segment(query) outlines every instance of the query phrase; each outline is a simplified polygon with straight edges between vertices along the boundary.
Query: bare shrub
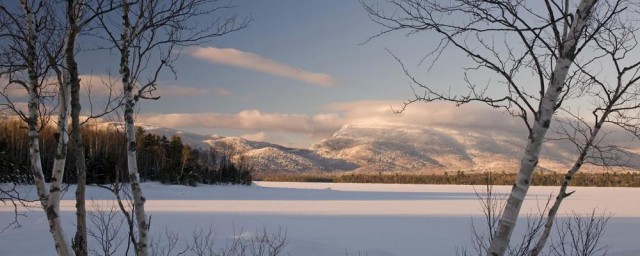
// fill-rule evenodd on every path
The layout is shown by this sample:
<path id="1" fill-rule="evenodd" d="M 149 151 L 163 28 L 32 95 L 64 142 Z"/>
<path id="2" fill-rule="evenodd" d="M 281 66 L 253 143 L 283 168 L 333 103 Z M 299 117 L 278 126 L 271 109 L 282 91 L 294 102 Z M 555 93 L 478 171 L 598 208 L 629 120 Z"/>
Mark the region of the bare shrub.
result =
<path id="1" fill-rule="evenodd" d="M 200 255 L 198 256 L 275 256 L 284 255 L 284 249 L 288 243 L 287 232 L 280 227 L 276 233 L 269 233 L 265 226 L 260 230 L 259 230 L 254 233 L 244 233 L 242 229 L 233 236 L 233 238 L 229 239 L 225 247 L 219 249 L 217 253 Z M 211 241 L 210 245 L 213 247 L 215 243 Z M 210 228 L 208 232 L 211 233 L 212 229 Z"/>
<path id="2" fill-rule="evenodd" d="M 601 239 L 604 235 L 606 225 L 611 216 L 603 214 L 597 216 L 594 209 L 590 215 L 580 215 L 575 213 L 556 227 L 558 236 L 557 240 L 552 239 L 552 244 L 547 255 L 554 256 L 595 256 L 606 255 L 609 247 L 601 244 Z M 471 248 L 465 247 L 456 248 L 456 256 L 468 256 L 473 255 L 484 256 L 491 243 L 500 219 L 502 210 L 505 205 L 506 195 L 498 194 L 494 192 L 491 178 L 488 174 L 485 190 L 480 192 L 474 191 L 482 209 L 485 227 L 478 226 L 471 219 Z M 550 210 L 551 194 L 543 207 L 538 206 L 537 214 L 529 214 L 526 218 L 526 227 L 523 234 L 518 242 L 510 244 L 507 251 L 507 255 L 514 256 L 528 256 L 533 254 L 536 246 L 536 242 L 540 236 L 545 226 L 545 214 Z"/>
<path id="3" fill-rule="evenodd" d="M 283 254 L 284 249 L 288 243 L 287 240 L 287 232 L 282 230 L 281 228 L 275 233 L 268 233 L 266 227 L 262 227 L 264 228 L 246 241 L 249 245 L 249 251 L 251 256 L 275 256 Z"/>
<path id="4" fill-rule="evenodd" d="M 595 208 L 589 215 L 580 215 L 575 213 L 571 216 L 560 223 L 556 229 L 558 236 L 558 240 L 553 242 L 550 249 L 550 255 L 557 256 L 593 256 L 606 255 L 610 246 L 601 244 L 601 240 L 605 234 L 606 226 L 612 215 L 604 212 L 600 214 L 596 214 Z"/>
<path id="5" fill-rule="evenodd" d="M 89 249 L 89 251 L 92 255 L 101 255 L 105 256 L 118 255 L 117 252 L 126 239 L 120 235 L 124 222 L 123 218 L 120 214 L 120 209 L 114 204 L 104 205 L 93 200 L 92 207 L 93 210 L 88 213 L 90 225 L 88 231 L 88 237 L 95 242 L 90 244 L 96 245 Z"/>
<path id="6" fill-rule="evenodd" d="M 151 240 L 150 249 L 151 255 L 158 256 L 175 256 L 186 255 L 186 253 L 189 249 L 188 246 L 185 248 L 178 249 L 180 238 L 180 234 L 169 229 L 166 226 L 164 229 L 164 233 L 159 236 L 153 236 Z"/>
<path id="7" fill-rule="evenodd" d="M 483 225 L 477 226 L 472 218 L 471 223 L 471 240 L 472 242 L 471 249 L 464 247 L 460 248 L 456 248 L 456 254 L 460 256 L 478 255 L 479 256 L 485 255 L 495 235 L 501 215 L 503 209 L 506 203 L 506 195 L 496 193 L 493 188 L 493 181 L 492 177 L 489 173 L 486 177 L 486 184 L 483 191 L 474 190 L 477 199 L 480 204 L 483 213 L 484 221 Z M 535 244 L 536 239 L 544 226 L 544 214 L 548 209 L 551 197 L 549 197 L 543 207 L 538 207 L 538 213 L 527 215 L 526 220 L 527 224 L 521 239 L 516 244 L 512 244 L 508 247 L 507 254 L 511 256 L 528 255 L 528 253 Z"/>
<path id="8" fill-rule="evenodd" d="M 167 256 L 193 255 L 196 256 L 278 256 L 285 255 L 284 249 L 288 243 L 287 232 L 280 228 L 276 233 L 271 233 L 264 227 L 254 233 L 249 232 L 245 233 L 242 229 L 238 232 L 234 232 L 234 236 L 228 239 L 224 246 L 219 246 L 216 242 L 216 234 L 214 228 L 210 226 L 207 228 L 198 228 L 193 231 L 190 239 L 188 239 L 185 245 L 180 244 L 181 237 L 178 233 L 165 229 L 164 233 L 159 236 L 154 236 L 151 243 L 151 251 L 152 255 Z"/>
<path id="9" fill-rule="evenodd" d="M 210 226 L 206 230 L 201 228 L 193 231 L 192 236 L 192 241 L 191 239 L 192 244 L 189 245 L 189 250 L 192 254 L 196 256 L 215 255 L 214 245 L 215 243 L 215 233 L 213 228 Z"/>
<path id="10" fill-rule="evenodd" d="M 14 215 L 13 219 L 2 228 L 0 232 L 2 232 L 8 229 L 16 229 L 21 227 L 19 217 L 25 217 L 25 215 L 19 211 L 19 208 L 27 208 L 29 207 L 28 203 L 33 202 L 33 200 L 29 200 L 20 195 L 19 191 L 17 189 L 17 184 L 15 183 L 12 184 L 7 183 L 3 184 L 0 184 L 0 202 L 4 205 L 11 205 L 13 208 Z"/>
<path id="11" fill-rule="evenodd" d="M 114 182 L 108 186 L 98 184 L 97 186 L 105 189 L 111 192 L 115 198 L 118 208 L 124 219 L 123 219 L 127 225 L 127 233 L 128 239 L 126 248 L 125 255 L 128 255 L 132 245 L 137 244 L 136 232 L 135 226 L 136 224 L 133 219 L 131 212 L 133 211 L 132 196 L 127 186 L 122 186 L 122 183 L 120 181 L 120 177 L 119 172 L 115 172 L 116 176 Z"/>
<path id="12" fill-rule="evenodd" d="M 493 190 L 493 181 L 492 177 L 489 173 L 486 177 L 486 184 L 484 192 L 479 192 L 474 188 L 475 195 L 481 206 L 485 220 L 486 232 L 479 232 L 472 218 L 471 223 L 471 232 L 473 244 L 473 250 L 479 255 L 481 255 L 488 250 L 488 246 L 493 239 L 493 235 L 500 219 L 502 210 L 505 205 L 505 195 L 496 194 Z"/>

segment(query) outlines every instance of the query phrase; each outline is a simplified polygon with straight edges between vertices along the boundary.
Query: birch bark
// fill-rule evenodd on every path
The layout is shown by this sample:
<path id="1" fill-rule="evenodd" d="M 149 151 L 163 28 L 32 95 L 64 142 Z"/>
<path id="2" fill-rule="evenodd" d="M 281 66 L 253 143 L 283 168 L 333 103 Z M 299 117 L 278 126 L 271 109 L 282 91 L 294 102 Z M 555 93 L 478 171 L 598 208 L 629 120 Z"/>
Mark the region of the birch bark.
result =
<path id="1" fill-rule="evenodd" d="M 62 256 L 72 255 L 70 246 L 65 241 L 66 237 L 62 228 L 60 218 L 59 203 L 60 183 L 64 168 L 65 154 L 60 152 L 66 148 L 67 133 L 59 134 L 58 144 L 56 154 L 55 164 L 51 189 L 53 196 L 46 190 L 39 143 L 38 122 L 39 103 L 38 99 L 40 98 L 38 90 L 39 86 L 38 76 L 36 71 L 37 59 L 36 47 L 37 37 L 35 25 L 35 18 L 30 6 L 26 0 L 21 0 L 20 4 L 24 12 L 25 24 L 27 35 L 26 41 L 27 47 L 25 60 L 27 65 L 28 79 L 27 83 L 29 100 L 28 105 L 28 119 L 29 153 L 32 172 L 36 186 L 39 199 L 47 217 L 51 234 L 52 234 L 57 253 Z M 58 131 L 66 129 L 66 124 L 59 121 Z M 66 110 L 60 113 L 64 122 L 66 121 Z M 62 101 L 66 104 L 68 97 Z M 64 88 L 60 90 L 67 92 Z"/>
<path id="2" fill-rule="evenodd" d="M 135 134 L 136 134 L 133 113 L 135 105 L 135 101 L 133 93 L 134 83 L 131 78 L 131 73 L 129 67 L 130 48 L 131 42 L 131 26 L 129 18 L 129 5 L 127 1 L 122 0 L 123 18 L 123 30 L 121 36 L 121 50 L 120 72 L 124 89 L 125 105 L 124 117 L 125 119 L 125 131 L 127 142 L 127 162 L 129 178 L 134 204 L 134 213 L 138 230 L 138 235 L 136 247 L 136 255 L 141 256 L 148 256 L 148 237 L 149 225 L 145 211 L 144 205 L 146 200 L 142 193 L 137 163 L 137 148 Z"/>
<path id="3" fill-rule="evenodd" d="M 585 146 L 582 150 L 579 156 L 572 167 L 567 173 L 562 183 L 560 191 L 548 213 L 547 219 L 545 223 L 544 229 L 535 246 L 529 255 L 536 256 L 541 253 L 547 241 L 550 234 L 558 211 L 563 200 L 572 194 L 574 192 L 568 193 L 566 192 L 568 187 L 569 182 L 582 166 L 587 156 L 587 152 L 592 146 L 608 114 L 604 114 L 601 118 L 596 126 L 593 130 Z"/>
<path id="4" fill-rule="evenodd" d="M 70 93 L 68 84 L 66 84 L 66 72 L 59 88 L 59 97 L 60 103 L 57 124 L 56 138 L 57 142 L 52 173 L 49 195 L 47 206 L 50 207 L 54 204 L 57 208 L 60 200 L 61 182 L 64 175 L 65 165 L 66 161 L 68 140 L 69 140 L 67 127 L 68 119 Z"/>
<path id="5" fill-rule="evenodd" d="M 609 65 L 615 68 L 618 74 L 616 83 L 607 83 L 590 75 L 590 81 L 597 85 L 595 94 L 601 94 L 606 96 L 599 99 L 603 102 L 599 106 L 595 106 L 592 113 L 596 119 L 592 128 L 582 121 L 582 125 L 589 126 L 580 134 L 585 138 L 584 142 L 576 138 L 570 139 L 579 148 L 579 154 L 573 165 L 566 173 L 557 196 L 548 214 L 544 228 L 541 235 L 530 253 L 531 256 L 537 256 L 542 252 L 550 234 L 558 211 L 563 200 L 573 194 L 573 192 L 566 192 L 570 182 L 587 160 L 595 156 L 589 154 L 594 151 L 601 153 L 596 158 L 604 163 L 608 157 L 601 154 L 605 152 L 612 152 L 613 149 L 607 147 L 601 148 L 599 136 L 605 122 L 623 128 L 637 139 L 640 135 L 637 130 L 638 125 L 637 118 L 628 111 L 640 109 L 640 104 L 636 102 L 638 95 L 638 82 L 640 78 L 639 70 L 640 62 L 631 62 L 627 67 L 622 64 L 630 62 L 623 56 L 635 56 L 629 53 L 635 48 L 635 42 L 629 47 L 619 47 L 626 44 L 625 38 L 635 35 L 626 33 L 637 30 L 634 25 L 629 24 L 621 19 L 618 24 L 614 23 L 612 27 L 619 26 L 627 29 L 616 33 L 611 30 L 596 40 L 600 40 L 599 47 L 607 53 L 613 63 Z M 572 126 L 574 131 L 563 129 L 565 134 L 576 137 L 572 132 L 578 131 L 579 128 Z M 632 74 L 626 82 L 624 78 L 627 73 Z M 600 138 L 606 137 L 608 133 L 604 132 Z M 605 85 L 616 85 L 611 88 Z"/>
<path id="6" fill-rule="evenodd" d="M 573 22 L 570 28 L 563 38 L 561 46 L 559 45 L 560 52 L 547 89 L 541 101 L 524 154 L 519 171 L 500 220 L 496 232 L 490 246 L 487 254 L 493 256 L 500 256 L 504 255 L 508 247 L 513 230 L 515 227 L 522 204 L 530 186 L 533 173 L 538 162 L 538 158 L 543 141 L 552 119 L 558 99 L 562 91 L 569 70 L 575 58 L 577 43 L 581 36 L 597 0 L 582 0 L 579 5 L 576 11 Z"/>

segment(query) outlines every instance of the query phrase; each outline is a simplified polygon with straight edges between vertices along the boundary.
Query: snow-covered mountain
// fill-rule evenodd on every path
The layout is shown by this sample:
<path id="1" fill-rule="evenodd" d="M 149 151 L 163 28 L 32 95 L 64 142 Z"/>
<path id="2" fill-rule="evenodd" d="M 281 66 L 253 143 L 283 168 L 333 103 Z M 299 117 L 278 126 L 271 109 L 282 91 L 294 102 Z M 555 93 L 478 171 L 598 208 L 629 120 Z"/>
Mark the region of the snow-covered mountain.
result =
<path id="1" fill-rule="evenodd" d="M 290 172 L 297 173 L 314 171 L 329 172 L 437 172 L 462 170 L 467 171 L 495 171 L 516 172 L 526 141 L 526 135 L 517 132 L 486 129 L 477 129 L 473 130 L 455 127 L 434 126 L 430 127 L 403 125 L 345 125 L 330 137 L 316 143 L 309 149 L 290 148 L 271 143 L 252 141 L 237 137 L 205 136 L 152 125 L 141 125 L 148 132 L 169 137 L 176 135 L 180 136 L 183 142 L 193 147 L 202 148 L 212 147 L 218 151 L 233 155 L 238 159 L 242 158 L 261 172 Z M 570 167 L 576 156 L 576 150 L 570 143 L 561 141 L 549 141 L 544 145 L 538 166 L 542 170 L 564 172 Z M 623 150 L 626 160 L 623 165 L 633 170 L 640 170 L 640 153 Z M 602 170 L 594 165 L 585 164 L 584 170 Z"/>
<path id="2" fill-rule="evenodd" d="M 321 156 L 312 150 L 304 149 L 290 148 L 279 145 L 266 142 L 262 142 L 252 141 L 237 137 L 224 137 L 215 135 L 209 136 L 200 135 L 153 125 L 141 125 L 147 132 L 171 138 L 175 134 L 181 137 L 182 141 L 192 147 L 201 148 L 206 148 L 213 147 L 216 151 L 225 153 L 233 156 L 237 159 L 242 159 L 249 162 L 256 170 L 264 172 L 293 172 L 298 173 L 312 171 L 322 171 L 326 172 L 339 171 L 348 171 L 356 169 L 359 166 L 347 160 Z"/>
<path id="3" fill-rule="evenodd" d="M 463 170 L 484 171 L 515 171 L 525 145 L 524 136 L 508 132 L 457 129 L 449 127 L 427 127 L 400 125 L 345 125 L 331 137 L 313 145 L 311 149 L 326 157 L 348 159 L 359 165 L 358 171 L 410 171 L 426 172 Z M 571 160 L 570 149 L 556 143 L 549 143 L 539 164 L 540 168 L 553 170 L 566 166 Z"/>

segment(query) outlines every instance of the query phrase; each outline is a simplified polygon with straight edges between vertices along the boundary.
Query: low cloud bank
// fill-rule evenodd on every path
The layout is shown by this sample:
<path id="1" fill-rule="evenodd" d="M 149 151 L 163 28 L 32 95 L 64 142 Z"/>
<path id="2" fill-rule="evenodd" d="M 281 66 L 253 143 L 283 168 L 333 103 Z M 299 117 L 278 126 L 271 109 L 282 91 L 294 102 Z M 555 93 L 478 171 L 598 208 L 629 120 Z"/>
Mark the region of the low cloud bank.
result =
<path id="1" fill-rule="evenodd" d="M 336 103 L 325 106 L 325 113 L 311 115 L 283 113 L 273 113 L 252 109 L 230 114 L 225 114 L 212 112 L 198 113 L 143 114 L 139 117 L 141 122 L 160 125 L 177 129 L 213 129 L 236 130 L 245 138 L 255 140 L 265 140 L 276 143 L 285 143 L 283 134 L 292 134 L 291 137 L 299 137 L 304 134 L 309 140 L 301 143 L 304 147 L 313 142 L 330 136 L 336 131 L 346 124 L 363 125 L 406 125 L 455 127 L 465 129 L 490 129 L 498 131 L 515 132 L 525 132 L 524 124 L 518 119 L 510 116 L 498 110 L 479 105 L 472 105 L 457 107 L 452 104 L 441 103 L 419 104 L 410 105 L 403 113 L 394 113 L 401 105 L 401 101 L 362 101 L 357 102 Z M 278 132 L 278 136 L 273 135 Z"/>

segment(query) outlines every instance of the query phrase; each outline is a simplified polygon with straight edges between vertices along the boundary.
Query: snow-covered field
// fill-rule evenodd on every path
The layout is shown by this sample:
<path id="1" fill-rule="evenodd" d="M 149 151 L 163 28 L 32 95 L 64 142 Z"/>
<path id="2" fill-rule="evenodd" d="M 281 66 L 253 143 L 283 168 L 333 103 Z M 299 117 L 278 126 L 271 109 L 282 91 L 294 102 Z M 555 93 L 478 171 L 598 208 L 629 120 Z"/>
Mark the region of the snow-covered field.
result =
<path id="1" fill-rule="evenodd" d="M 434 185 L 350 184 L 257 182 L 252 186 L 214 186 L 202 185 L 198 187 L 170 186 L 153 183 L 145 183 L 142 188 L 147 198 L 146 208 L 152 219 L 152 233 L 164 233 L 165 228 L 181 234 L 181 242 L 188 241 L 194 229 L 213 227 L 220 245 L 224 245 L 227 238 L 243 233 L 248 234 L 264 228 L 272 232 L 285 229 L 289 240 L 286 251 L 295 256 L 331 255 L 359 255 L 377 256 L 398 255 L 455 255 L 456 248 L 470 243 L 469 227 L 471 219 L 475 218 L 477 223 L 481 222 L 481 211 L 472 186 Z M 608 225 L 603 243 L 611 246 L 609 256 L 640 255 L 640 188 L 573 188 L 577 192 L 564 202 L 561 212 L 566 215 L 574 212 L 588 214 L 595 208 L 599 212 L 605 211 L 614 214 Z M 22 228 L 0 232 L 0 255 L 54 255 L 52 240 L 49 235 L 46 218 L 40 209 L 34 208 L 26 212 L 26 217 L 20 219 Z M 523 211 L 536 213 L 538 205 L 544 203 L 555 187 L 532 187 Z M 72 186 L 66 194 L 61 207 L 68 238 L 75 229 L 73 192 L 76 188 Z M 101 188 L 91 186 L 88 190 L 89 205 L 110 205 L 112 198 L 109 192 Z M 0 205 L 0 224 L 9 223 L 13 217 L 13 207 Z M 500 192 L 508 192 L 509 186 L 501 186 L 494 188 Z M 25 188 L 20 188 L 33 196 L 35 191 Z"/>

